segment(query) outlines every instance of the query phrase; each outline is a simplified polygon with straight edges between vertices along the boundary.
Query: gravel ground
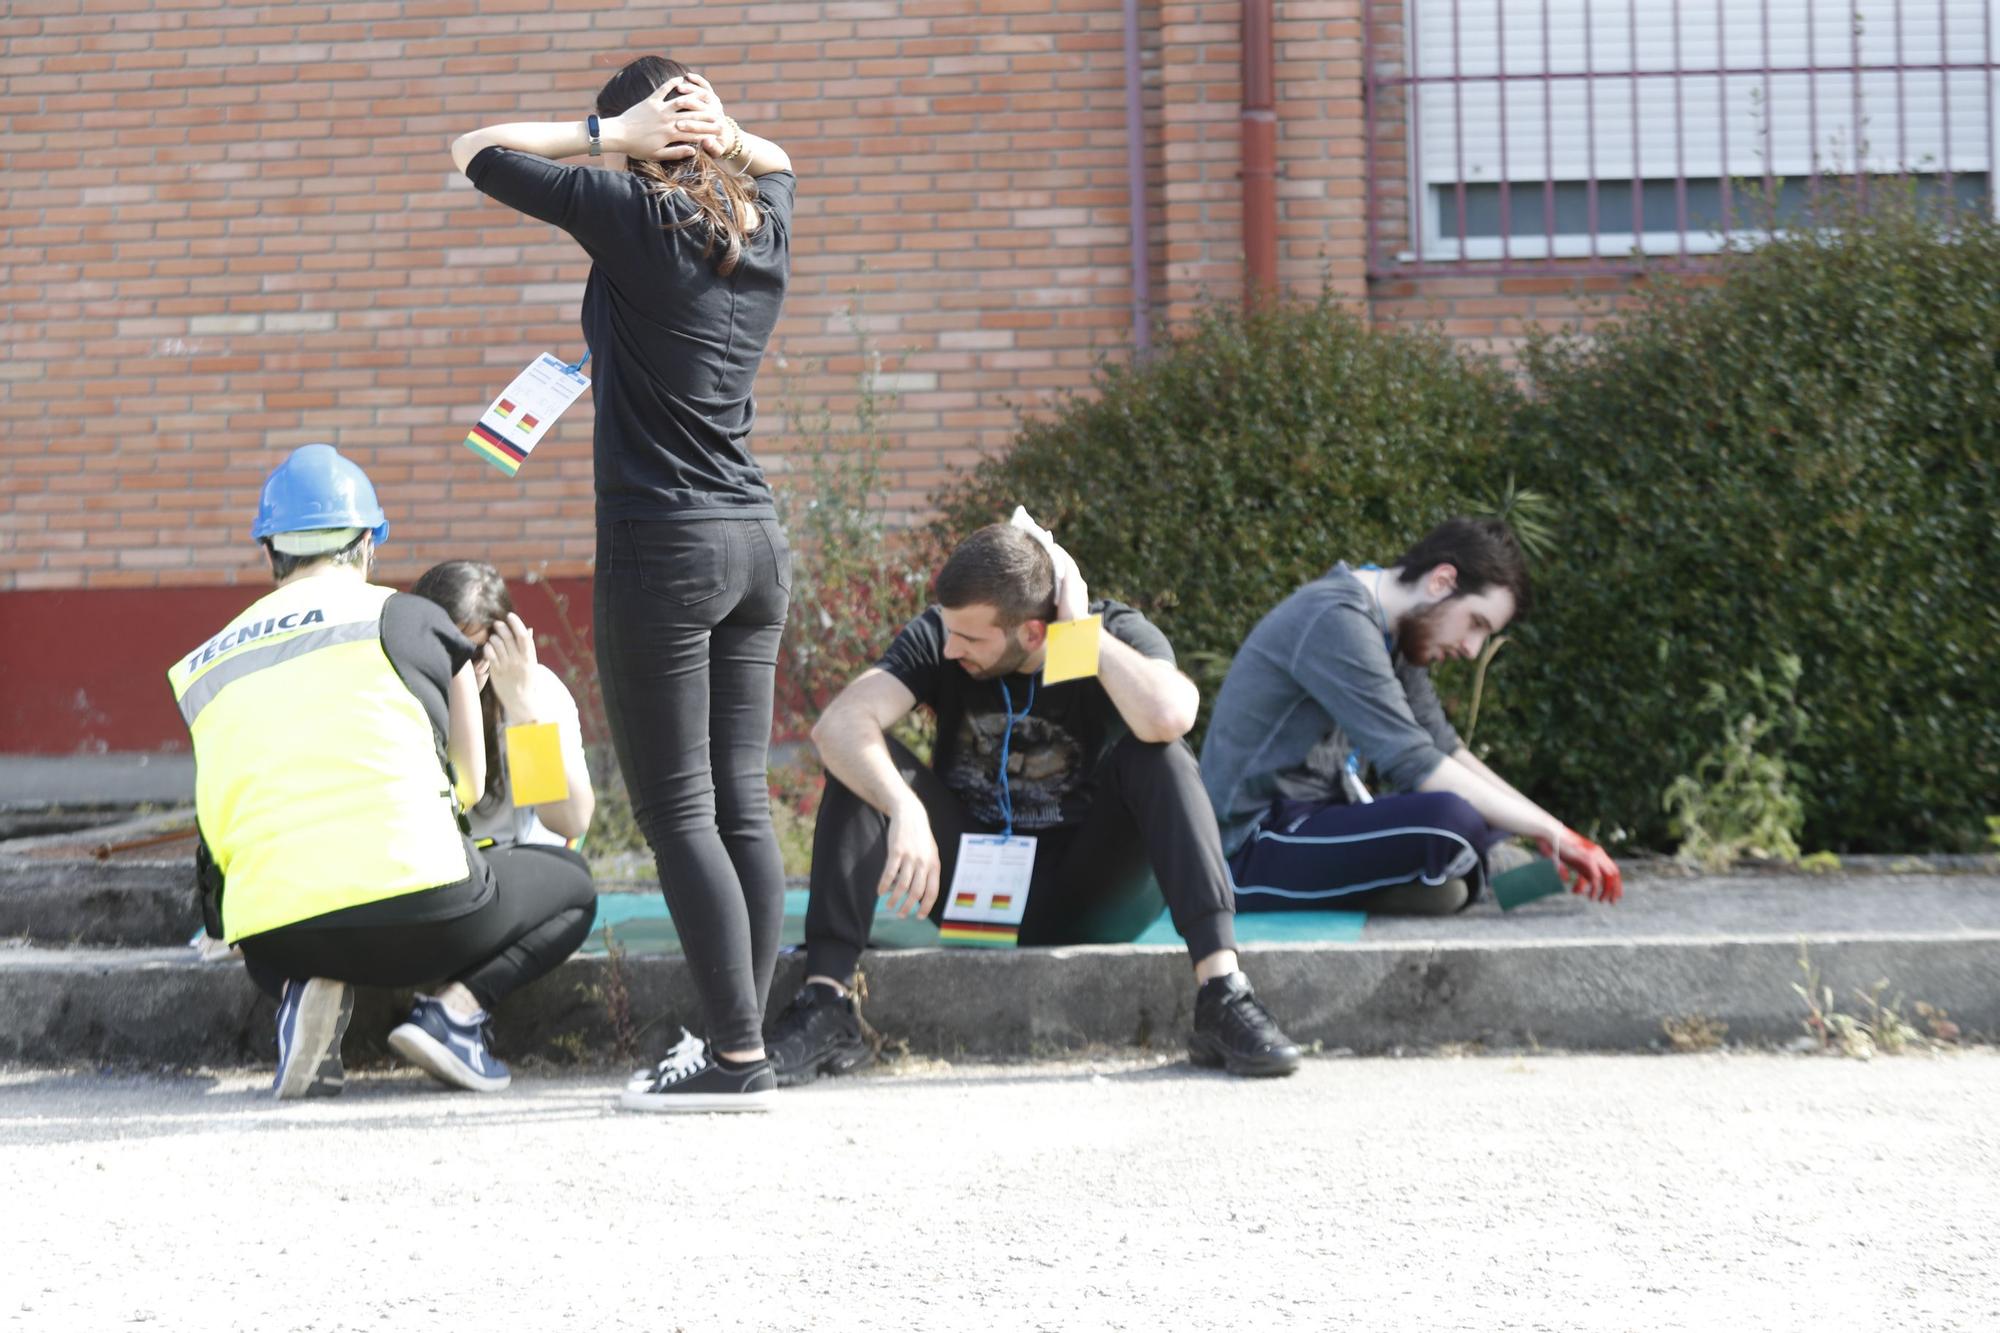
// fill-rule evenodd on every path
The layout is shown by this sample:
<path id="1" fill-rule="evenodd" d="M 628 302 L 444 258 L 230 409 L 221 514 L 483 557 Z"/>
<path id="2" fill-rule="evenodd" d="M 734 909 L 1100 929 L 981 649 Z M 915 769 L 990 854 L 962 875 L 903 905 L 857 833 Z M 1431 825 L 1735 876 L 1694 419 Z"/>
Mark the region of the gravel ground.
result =
<path id="1" fill-rule="evenodd" d="M 1321 1059 L 1282 1083 L 1245 1084 L 1145 1060 L 915 1068 L 790 1091 L 769 1117 L 637 1117 L 612 1110 L 614 1079 L 528 1078 L 497 1098 L 450 1095 L 403 1075 L 358 1075 L 339 1101 L 278 1106 L 265 1099 L 269 1073 L 140 1079 L 27 1071 L 0 1074 L 0 1329 L 62 1329 L 1070 1329 L 1927 1330 L 2000 1328 L 1992 1239 L 2000 1230 L 2000 1054 L 1975 1051 L 1871 1063 L 1786 1055 Z"/>

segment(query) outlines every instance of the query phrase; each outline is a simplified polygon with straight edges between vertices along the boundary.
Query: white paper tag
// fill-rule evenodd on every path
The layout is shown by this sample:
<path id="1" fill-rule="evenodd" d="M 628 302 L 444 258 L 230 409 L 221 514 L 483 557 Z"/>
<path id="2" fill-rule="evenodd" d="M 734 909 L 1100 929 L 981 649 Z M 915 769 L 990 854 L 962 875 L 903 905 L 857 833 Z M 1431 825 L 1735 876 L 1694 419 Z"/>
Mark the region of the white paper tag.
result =
<path id="1" fill-rule="evenodd" d="M 1022 920 L 1032 878 L 1036 846 L 1035 837 L 967 834 L 961 836 L 960 850 L 944 912 L 945 920 L 1017 926 Z"/>
<path id="2" fill-rule="evenodd" d="M 511 476 L 557 420 L 589 386 L 590 379 L 546 351 L 525 369 L 490 403 L 464 444 Z"/>

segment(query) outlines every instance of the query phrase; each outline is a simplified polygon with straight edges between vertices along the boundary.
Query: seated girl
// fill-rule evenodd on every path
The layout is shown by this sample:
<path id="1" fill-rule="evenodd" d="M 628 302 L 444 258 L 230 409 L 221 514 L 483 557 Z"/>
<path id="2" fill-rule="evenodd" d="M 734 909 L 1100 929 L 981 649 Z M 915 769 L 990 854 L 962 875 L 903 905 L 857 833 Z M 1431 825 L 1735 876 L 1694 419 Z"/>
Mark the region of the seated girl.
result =
<path id="1" fill-rule="evenodd" d="M 516 614 L 504 580 L 491 564 L 455 559 L 425 571 L 410 591 L 440 605 L 458 628 L 484 653 L 475 666 L 480 686 L 487 785 L 469 812 L 472 839 L 481 847 L 570 846 L 585 835 L 595 807 L 594 794 L 584 753 L 577 705 L 557 674 L 538 662 L 532 632 Z M 563 800 L 536 805 L 515 805 L 503 738 L 506 727 L 551 722 L 557 725 L 568 795 Z"/>

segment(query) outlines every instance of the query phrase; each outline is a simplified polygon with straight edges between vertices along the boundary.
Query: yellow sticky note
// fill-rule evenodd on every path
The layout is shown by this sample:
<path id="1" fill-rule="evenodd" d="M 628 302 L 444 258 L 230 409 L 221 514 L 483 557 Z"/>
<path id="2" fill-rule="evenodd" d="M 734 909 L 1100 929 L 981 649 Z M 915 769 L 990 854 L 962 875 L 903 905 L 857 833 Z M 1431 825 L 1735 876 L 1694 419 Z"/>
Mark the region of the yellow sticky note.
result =
<path id="1" fill-rule="evenodd" d="M 513 803 L 517 808 L 564 800 L 570 795 L 563 764 L 559 726 L 555 723 L 508 726 L 505 733 L 506 756 Z"/>
<path id="2" fill-rule="evenodd" d="M 1072 621 L 1048 624 L 1047 652 L 1042 678 L 1044 684 L 1054 684 L 1075 679 L 1094 677 L 1098 674 L 1102 620 L 1100 615 L 1092 615 Z"/>

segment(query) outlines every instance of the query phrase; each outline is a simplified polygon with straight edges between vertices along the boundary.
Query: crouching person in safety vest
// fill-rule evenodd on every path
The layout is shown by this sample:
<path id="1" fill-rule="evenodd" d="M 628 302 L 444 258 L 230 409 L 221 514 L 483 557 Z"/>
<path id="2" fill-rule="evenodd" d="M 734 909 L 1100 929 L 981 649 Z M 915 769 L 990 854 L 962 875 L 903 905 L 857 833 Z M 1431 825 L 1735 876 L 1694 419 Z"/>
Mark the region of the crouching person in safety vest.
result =
<path id="1" fill-rule="evenodd" d="M 584 940 L 594 920 L 595 892 L 583 859 L 567 849 L 525 848 L 479 853 L 461 832 L 461 801 L 486 787 L 475 648 L 436 603 L 368 582 L 374 552 L 389 528 L 366 473 L 327 444 L 298 448 L 266 479 L 252 536 L 264 543 L 277 587 L 172 665 L 168 678 L 193 740 L 204 913 L 211 933 L 240 946 L 252 980 L 277 1000 L 277 1098 L 334 1095 L 344 1080 L 339 1048 L 353 1009 L 352 984 L 401 987 L 450 978 L 436 996 L 423 996 L 389 1038 L 391 1048 L 449 1086 L 487 1092 L 507 1087 L 510 1074 L 487 1047 L 486 1015 L 502 997 L 554 968 Z"/>

